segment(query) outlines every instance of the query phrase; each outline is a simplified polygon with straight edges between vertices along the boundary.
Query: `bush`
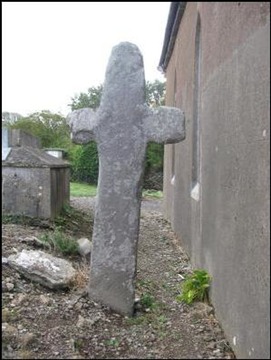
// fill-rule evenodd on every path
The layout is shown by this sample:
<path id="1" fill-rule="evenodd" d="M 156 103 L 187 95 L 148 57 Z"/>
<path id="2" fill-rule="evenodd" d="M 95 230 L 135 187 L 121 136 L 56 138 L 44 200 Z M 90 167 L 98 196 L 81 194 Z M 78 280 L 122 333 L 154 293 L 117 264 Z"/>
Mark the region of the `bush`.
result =
<path id="1" fill-rule="evenodd" d="M 71 168 L 71 181 L 76 182 L 87 183 L 96 185 L 98 181 L 99 163 L 97 146 L 95 142 L 93 141 L 86 145 L 78 145 L 73 148 L 70 154 Z"/>
<path id="2" fill-rule="evenodd" d="M 144 178 L 143 187 L 144 189 L 163 190 L 163 163 L 164 149 L 164 145 L 152 142 L 147 145 L 146 158 L 144 173 Z"/>
<path id="3" fill-rule="evenodd" d="M 96 143 L 93 141 L 86 145 L 74 145 L 69 152 L 69 159 L 71 163 L 71 182 L 77 182 L 97 185 L 98 181 L 99 167 L 99 163 L 98 152 Z M 163 190 L 163 155 L 164 149 L 162 144 L 150 143 L 147 147 L 146 159 L 144 173 L 143 188 L 146 189 Z"/>

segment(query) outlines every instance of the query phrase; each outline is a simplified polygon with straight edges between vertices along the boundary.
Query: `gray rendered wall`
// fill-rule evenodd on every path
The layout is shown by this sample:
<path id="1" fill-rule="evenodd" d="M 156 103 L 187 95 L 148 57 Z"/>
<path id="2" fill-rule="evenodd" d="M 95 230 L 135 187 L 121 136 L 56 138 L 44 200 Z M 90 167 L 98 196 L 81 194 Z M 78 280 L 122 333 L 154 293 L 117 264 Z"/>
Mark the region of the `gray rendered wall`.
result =
<path id="1" fill-rule="evenodd" d="M 10 147 L 21 146 L 27 146 L 40 148 L 41 146 L 41 142 L 38 138 L 31 135 L 26 132 L 21 130 L 22 129 L 12 129 L 12 131 L 9 131 L 9 145 Z"/>
<path id="2" fill-rule="evenodd" d="M 51 214 L 50 180 L 50 168 L 6 167 L 2 167 L 2 210 L 4 214 L 24 215 L 33 217 L 50 218 Z"/>
<path id="3" fill-rule="evenodd" d="M 167 105 L 172 105 L 174 101 L 186 114 L 186 141 L 175 145 L 175 161 L 172 165 L 173 145 L 167 145 L 165 151 L 164 183 L 165 205 L 165 215 L 169 219 L 182 244 L 190 255 L 194 266 L 207 269 L 213 277 L 211 297 L 218 318 L 238 358 L 255 359 L 270 357 L 270 177 L 270 3 L 241 3 L 210 3 L 188 3 L 181 22 L 173 53 L 167 69 Z M 199 108 L 201 153 L 201 198 L 199 202 L 191 198 L 193 103 L 195 32 L 198 15 L 201 21 L 200 104 Z M 175 174 L 175 182 L 172 186 L 172 167 Z M 177 83 L 176 92 L 173 85 L 175 75 Z"/>

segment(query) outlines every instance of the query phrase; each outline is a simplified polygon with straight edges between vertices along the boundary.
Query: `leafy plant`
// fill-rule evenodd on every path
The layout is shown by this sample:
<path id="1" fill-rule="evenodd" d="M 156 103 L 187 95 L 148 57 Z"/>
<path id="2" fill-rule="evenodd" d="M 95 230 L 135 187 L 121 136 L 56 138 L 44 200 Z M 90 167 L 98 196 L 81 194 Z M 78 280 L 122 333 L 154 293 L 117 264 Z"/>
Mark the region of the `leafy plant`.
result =
<path id="1" fill-rule="evenodd" d="M 194 270 L 192 275 L 187 276 L 181 286 L 181 294 L 177 296 L 177 300 L 185 302 L 186 304 L 190 304 L 195 301 L 208 301 L 208 290 L 210 286 L 211 277 L 205 270 L 201 269 L 196 269 L 198 270 Z"/>
<path id="2" fill-rule="evenodd" d="M 78 245 L 76 241 L 71 237 L 64 234 L 61 230 L 57 228 L 54 232 L 50 234 L 48 233 L 42 236 L 40 240 L 47 244 L 48 244 L 56 251 L 61 253 L 65 255 L 73 255 L 78 253 Z"/>

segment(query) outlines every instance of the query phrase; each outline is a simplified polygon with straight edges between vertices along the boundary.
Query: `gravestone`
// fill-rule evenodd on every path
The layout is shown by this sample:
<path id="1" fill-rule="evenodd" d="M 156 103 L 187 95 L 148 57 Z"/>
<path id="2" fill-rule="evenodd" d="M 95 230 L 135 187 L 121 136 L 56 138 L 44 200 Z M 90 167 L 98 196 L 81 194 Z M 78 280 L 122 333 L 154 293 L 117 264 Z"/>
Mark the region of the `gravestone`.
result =
<path id="1" fill-rule="evenodd" d="M 98 190 L 93 233 L 93 244 L 90 273 L 89 296 L 95 300 L 100 302 L 125 315 L 132 315 L 134 308 L 135 282 L 137 257 L 137 248 L 139 229 L 142 181 L 146 148 L 148 141 L 153 141 L 161 143 L 175 143 L 185 139 L 184 114 L 180 109 L 168 107 L 150 108 L 145 104 L 145 82 L 143 60 L 142 56 L 137 46 L 127 42 L 123 42 L 113 48 L 106 71 L 103 92 L 99 109 L 95 112 L 88 108 L 76 110 L 68 115 L 68 119 L 71 130 L 71 136 L 74 142 L 81 144 L 87 143 L 93 139 L 97 142 L 99 157 L 99 171 Z"/>

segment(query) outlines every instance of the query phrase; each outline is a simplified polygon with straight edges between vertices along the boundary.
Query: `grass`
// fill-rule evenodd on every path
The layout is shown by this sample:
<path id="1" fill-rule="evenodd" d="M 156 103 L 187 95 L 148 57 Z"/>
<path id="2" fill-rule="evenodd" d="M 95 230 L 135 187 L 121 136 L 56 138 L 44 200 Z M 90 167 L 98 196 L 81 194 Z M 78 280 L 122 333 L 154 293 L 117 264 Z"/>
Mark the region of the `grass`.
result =
<path id="1" fill-rule="evenodd" d="M 140 302 L 143 307 L 143 308 L 147 308 L 151 309 L 155 308 L 156 304 L 153 296 L 152 296 L 148 293 L 143 293 L 140 299 Z"/>
<path id="2" fill-rule="evenodd" d="M 181 294 L 176 297 L 177 301 L 182 301 L 189 305 L 195 301 L 208 301 L 208 292 L 210 285 L 211 277 L 206 271 L 201 269 L 193 270 L 193 274 L 187 276 L 181 286 Z"/>
<path id="3" fill-rule="evenodd" d="M 61 253 L 65 255 L 74 255 L 78 253 L 78 245 L 75 239 L 65 234 L 58 228 L 57 227 L 55 231 L 51 233 L 47 233 L 41 236 L 41 241 L 44 243 L 49 245 L 55 251 Z"/>
<path id="4" fill-rule="evenodd" d="M 96 196 L 97 190 L 97 186 L 84 183 L 82 183 L 70 182 L 70 195 L 74 197 L 85 197 L 89 196 L 92 197 Z"/>
<path id="5" fill-rule="evenodd" d="M 89 196 L 92 197 L 96 196 L 97 192 L 97 186 L 84 183 L 70 182 L 70 195 L 74 197 L 85 197 Z M 142 195 L 145 198 L 149 198 L 160 199 L 164 196 L 162 191 L 144 189 Z"/>
<path id="6" fill-rule="evenodd" d="M 148 197 L 157 199 L 161 199 L 163 197 L 163 193 L 162 191 L 152 190 L 144 189 L 142 195 L 144 197 Z"/>
<path id="7" fill-rule="evenodd" d="M 41 221 L 37 218 L 35 218 L 28 216 L 22 214 L 22 215 L 7 214 L 3 214 L 2 217 L 2 224 L 10 224 L 24 225 L 35 226 L 36 222 L 37 223 Z"/>
<path id="8" fill-rule="evenodd" d="M 89 265 L 85 262 L 84 261 L 78 265 L 76 269 L 76 273 L 73 279 L 71 280 L 70 287 L 76 289 L 82 289 L 86 288 L 89 280 Z"/>

